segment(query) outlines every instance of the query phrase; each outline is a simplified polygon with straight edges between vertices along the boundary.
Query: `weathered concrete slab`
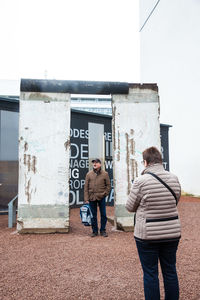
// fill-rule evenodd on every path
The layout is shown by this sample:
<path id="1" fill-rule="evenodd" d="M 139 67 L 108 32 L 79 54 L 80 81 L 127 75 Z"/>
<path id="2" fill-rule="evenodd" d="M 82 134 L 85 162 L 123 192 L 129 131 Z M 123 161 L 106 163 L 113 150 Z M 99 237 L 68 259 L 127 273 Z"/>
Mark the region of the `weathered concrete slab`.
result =
<path id="1" fill-rule="evenodd" d="M 20 113 L 19 136 L 19 189 L 17 230 L 21 233 L 32 232 L 68 232 L 69 228 L 69 162 L 70 140 L 70 95 L 61 93 L 49 93 L 21 92 L 20 99 Z"/>
<path id="2" fill-rule="evenodd" d="M 154 146 L 158 147 L 160 150 L 160 135 L 159 112 L 159 103 L 158 90 L 156 85 L 138 85 L 138 84 L 130 87 L 128 95 L 113 95 L 112 98 L 113 120 L 113 159 L 114 181 L 115 205 L 115 226 L 125 230 L 133 230 L 133 214 L 128 213 L 125 208 L 125 204 L 129 195 L 132 182 L 139 176 L 143 168 L 142 162 L 142 153 L 147 147 Z"/>

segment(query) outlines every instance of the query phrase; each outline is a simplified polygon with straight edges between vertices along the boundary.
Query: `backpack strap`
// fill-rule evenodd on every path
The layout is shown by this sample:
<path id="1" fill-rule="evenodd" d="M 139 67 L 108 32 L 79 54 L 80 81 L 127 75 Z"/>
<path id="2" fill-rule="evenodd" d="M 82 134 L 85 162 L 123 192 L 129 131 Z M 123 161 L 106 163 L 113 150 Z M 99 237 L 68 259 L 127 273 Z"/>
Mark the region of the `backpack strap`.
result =
<path id="1" fill-rule="evenodd" d="M 150 172 L 146 172 L 145 174 L 149 174 L 153 176 L 154 177 L 164 185 L 171 193 L 174 197 L 176 201 L 176 206 L 177 204 L 178 200 L 177 202 L 177 197 L 175 193 L 162 179 L 155 174 Z"/>

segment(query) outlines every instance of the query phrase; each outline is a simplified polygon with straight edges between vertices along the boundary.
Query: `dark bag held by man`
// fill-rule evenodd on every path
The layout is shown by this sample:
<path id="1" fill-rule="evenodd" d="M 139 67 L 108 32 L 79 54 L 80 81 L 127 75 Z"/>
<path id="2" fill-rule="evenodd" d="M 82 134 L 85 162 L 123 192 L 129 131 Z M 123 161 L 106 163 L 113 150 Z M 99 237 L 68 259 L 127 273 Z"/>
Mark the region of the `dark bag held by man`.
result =
<path id="1" fill-rule="evenodd" d="M 154 177 L 164 185 L 171 193 L 174 197 L 176 201 L 176 205 L 177 205 L 177 201 L 178 203 L 177 198 L 175 192 L 159 177 L 155 174 L 150 172 L 146 172 L 146 174 L 149 174 L 153 176 Z"/>

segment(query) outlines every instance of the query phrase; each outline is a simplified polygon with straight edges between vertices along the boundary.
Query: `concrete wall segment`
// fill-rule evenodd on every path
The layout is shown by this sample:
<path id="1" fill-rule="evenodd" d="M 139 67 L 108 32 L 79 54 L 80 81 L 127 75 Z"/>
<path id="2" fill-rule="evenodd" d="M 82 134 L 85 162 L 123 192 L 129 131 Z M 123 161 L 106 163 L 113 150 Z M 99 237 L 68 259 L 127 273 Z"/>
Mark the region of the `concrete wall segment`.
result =
<path id="1" fill-rule="evenodd" d="M 141 164 L 142 158 L 142 152 L 147 148 L 151 146 L 155 146 L 159 149 L 161 149 L 160 141 L 159 104 L 159 99 L 157 91 L 145 89 L 144 90 L 137 88 L 129 88 L 129 95 L 113 95 L 112 98 L 113 120 L 112 124 L 113 128 L 113 156 L 114 174 L 115 208 L 116 227 L 127 228 L 133 225 L 133 218 L 124 208 L 127 199 L 130 192 L 131 184 L 140 174 L 143 169 L 143 165 Z"/>
<path id="2" fill-rule="evenodd" d="M 63 205 L 67 211 L 69 208 L 69 185 L 66 183 L 69 182 L 69 162 L 70 140 L 70 94 L 42 94 L 34 95 L 30 93 L 22 93 L 20 101 L 19 143 L 19 197 L 18 230 L 31 230 L 31 228 L 24 228 L 25 225 L 21 226 L 22 222 L 30 225 L 32 221 L 35 231 L 37 227 L 35 217 L 29 213 L 32 206 L 39 208 L 46 205 L 51 206 L 53 210 L 60 208 L 60 217 L 56 215 L 56 223 L 60 222 L 59 228 L 64 227 L 63 210 Z M 38 223 L 38 228 L 43 227 L 42 220 L 48 224 L 46 212 Z M 53 222 L 50 222 L 50 228 Z"/>

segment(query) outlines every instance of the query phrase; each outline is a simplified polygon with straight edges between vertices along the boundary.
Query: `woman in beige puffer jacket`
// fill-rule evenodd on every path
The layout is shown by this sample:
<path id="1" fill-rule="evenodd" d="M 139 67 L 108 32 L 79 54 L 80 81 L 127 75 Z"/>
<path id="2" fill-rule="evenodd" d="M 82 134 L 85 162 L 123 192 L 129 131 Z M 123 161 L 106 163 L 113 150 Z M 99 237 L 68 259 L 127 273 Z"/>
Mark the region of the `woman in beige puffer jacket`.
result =
<path id="1" fill-rule="evenodd" d="M 164 170 L 162 163 L 162 157 L 160 152 L 154 147 L 150 147 L 143 152 L 143 160 L 145 168 L 140 177 L 133 183 L 127 203 L 126 207 L 129 212 L 136 212 L 135 219 L 134 235 L 144 275 L 144 291 L 146 300 L 160 300 L 158 272 L 158 261 L 160 261 L 164 281 L 165 291 L 165 300 L 175 300 L 179 299 L 179 294 L 178 279 L 176 269 L 176 253 L 181 235 L 180 223 L 177 208 L 177 203 L 180 198 L 181 192 L 181 188 L 177 176 L 169 172 Z M 153 173 L 168 185 L 169 189 L 155 177 L 148 173 Z"/>

